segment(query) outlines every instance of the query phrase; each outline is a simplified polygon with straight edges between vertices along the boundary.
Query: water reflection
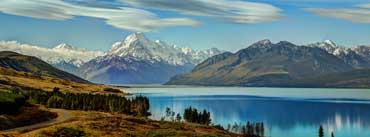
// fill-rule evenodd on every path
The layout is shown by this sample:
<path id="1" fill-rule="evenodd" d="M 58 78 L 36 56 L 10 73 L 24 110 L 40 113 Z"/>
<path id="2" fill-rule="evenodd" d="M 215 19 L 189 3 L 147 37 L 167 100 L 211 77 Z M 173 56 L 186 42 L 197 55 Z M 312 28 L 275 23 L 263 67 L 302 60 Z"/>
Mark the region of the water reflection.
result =
<path id="1" fill-rule="evenodd" d="M 352 103 L 342 103 L 324 102 L 317 100 L 313 101 L 296 99 L 274 98 L 239 95 L 217 95 L 215 96 L 149 96 L 151 105 L 152 118 L 158 119 L 164 115 L 164 111 L 166 107 L 171 107 L 176 113 L 182 113 L 185 108 L 191 106 L 200 109 L 206 109 L 211 112 L 213 122 L 225 126 L 230 123 L 231 124 L 235 122 L 239 123 L 248 121 L 265 122 L 271 135 L 278 136 L 282 134 L 295 136 L 294 132 L 303 133 L 307 132 L 307 136 L 316 135 L 316 130 L 321 123 L 329 132 L 334 131 L 341 136 L 349 135 L 355 137 L 355 134 L 370 135 L 368 132 L 370 120 L 370 104 Z"/>

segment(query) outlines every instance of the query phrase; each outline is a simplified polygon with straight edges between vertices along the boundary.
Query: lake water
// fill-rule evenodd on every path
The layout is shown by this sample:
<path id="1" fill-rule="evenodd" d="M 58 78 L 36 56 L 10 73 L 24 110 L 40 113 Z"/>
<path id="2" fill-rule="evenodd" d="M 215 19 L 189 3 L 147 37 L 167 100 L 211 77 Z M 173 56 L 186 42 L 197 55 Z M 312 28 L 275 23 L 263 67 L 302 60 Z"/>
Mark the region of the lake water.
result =
<path id="1" fill-rule="evenodd" d="M 272 137 L 317 137 L 319 125 L 323 125 L 327 137 L 332 130 L 336 137 L 370 137 L 370 89 L 320 89 L 298 88 L 240 88 L 232 87 L 228 88 L 212 87 L 153 87 L 151 88 L 134 88 L 128 89 L 128 92 L 149 97 L 151 106 L 150 111 L 152 114 L 151 118 L 158 119 L 164 115 L 165 108 L 168 107 L 178 113 L 182 114 L 185 108 L 191 106 L 202 110 L 206 109 L 211 112 L 212 122 L 216 124 L 220 124 L 226 127 L 227 124 L 240 123 L 246 123 L 247 121 L 258 122 L 264 122 L 266 130 L 265 134 Z"/>

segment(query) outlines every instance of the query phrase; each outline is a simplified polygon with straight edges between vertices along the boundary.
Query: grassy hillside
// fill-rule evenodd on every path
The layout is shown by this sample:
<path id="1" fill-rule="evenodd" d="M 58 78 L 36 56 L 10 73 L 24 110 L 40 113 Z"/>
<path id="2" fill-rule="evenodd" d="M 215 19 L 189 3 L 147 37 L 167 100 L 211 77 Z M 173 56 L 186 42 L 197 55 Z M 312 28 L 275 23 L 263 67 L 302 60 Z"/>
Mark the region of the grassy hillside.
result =
<path id="1" fill-rule="evenodd" d="M 0 52 L 0 67 L 12 69 L 18 71 L 27 72 L 37 76 L 45 76 L 57 78 L 71 81 L 81 83 L 89 83 L 89 82 L 83 79 L 58 69 L 39 59 L 35 57 L 22 55 L 14 52 L 7 51 L 4 51 Z"/>
<path id="2" fill-rule="evenodd" d="M 305 87 L 338 87 L 359 88 L 370 88 L 370 69 L 358 69 L 360 70 L 355 70 L 339 73 L 333 73 L 319 76 L 309 77 L 291 82 L 291 83 L 288 84 L 293 86 L 293 85 Z"/>
<path id="3" fill-rule="evenodd" d="M 41 76 L 35 75 L 32 73 L 22 72 L 11 69 L 0 67 L 0 90 L 6 91 L 10 90 L 19 89 L 25 89 L 23 90 L 33 89 L 47 91 L 51 91 L 56 87 L 60 88 L 60 90 L 64 92 L 87 93 L 113 93 L 109 91 L 106 90 L 109 89 L 117 89 L 111 86 L 94 84 L 84 83 L 80 83 L 66 80 L 53 77 L 45 76 Z M 117 93 L 119 94 L 123 94 L 122 91 L 121 93 Z M 115 94 L 118 92 L 114 92 Z"/>

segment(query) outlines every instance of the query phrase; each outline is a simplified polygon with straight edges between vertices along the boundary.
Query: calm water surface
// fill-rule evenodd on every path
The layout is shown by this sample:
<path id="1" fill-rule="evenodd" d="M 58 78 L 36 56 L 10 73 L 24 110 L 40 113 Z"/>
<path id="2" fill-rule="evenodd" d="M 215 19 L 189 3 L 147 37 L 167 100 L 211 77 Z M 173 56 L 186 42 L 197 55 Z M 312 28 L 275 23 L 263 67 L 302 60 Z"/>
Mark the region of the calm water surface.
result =
<path id="1" fill-rule="evenodd" d="M 245 123 L 246 121 L 259 122 L 264 122 L 266 130 L 266 135 L 274 137 L 316 137 L 318 128 L 320 124 L 324 126 L 328 137 L 333 130 L 336 137 L 370 137 L 370 89 L 320 89 L 298 88 L 240 88 L 188 87 L 169 88 L 163 87 L 152 88 L 131 88 L 128 91 L 137 95 L 143 95 L 149 97 L 151 106 L 150 111 L 153 115 L 150 117 L 157 120 L 164 115 L 165 107 L 170 107 L 177 113 L 183 113 L 184 109 L 190 106 L 200 109 L 206 109 L 210 111 L 212 115 L 212 122 L 216 124 L 220 124 L 226 127 L 228 124 L 239 123 Z"/>

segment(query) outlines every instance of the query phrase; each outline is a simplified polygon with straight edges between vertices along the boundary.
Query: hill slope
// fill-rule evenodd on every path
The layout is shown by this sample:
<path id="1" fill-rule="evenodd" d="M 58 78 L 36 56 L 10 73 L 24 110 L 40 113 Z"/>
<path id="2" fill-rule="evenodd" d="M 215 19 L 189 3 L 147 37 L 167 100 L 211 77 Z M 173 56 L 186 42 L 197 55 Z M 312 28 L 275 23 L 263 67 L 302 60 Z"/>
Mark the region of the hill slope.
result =
<path id="1" fill-rule="evenodd" d="M 319 76 L 309 77 L 287 83 L 286 86 L 303 87 L 328 87 L 349 88 L 369 88 L 370 86 L 370 69 L 356 69 L 358 70 L 353 70 L 345 72 L 337 73 L 333 73 Z"/>
<path id="2" fill-rule="evenodd" d="M 90 83 L 90 82 L 66 72 L 60 70 L 55 68 L 47 63 L 37 58 L 32 56 L 28 56 L 8 51 L 4 51 L 0 52 L 0 67 L 16 70 L 14 71 L 21 71 L 34 74 L 35 75 L 40 75 L 57 78 L 70 81 L 81 83 Z"/>
<path id="3" fill-rule="evenodd" d="M 274 44 L 267 40 L 262 40 L 246 48 L 239 51 L 234 54 L 230 53 L 226 53 L 212 57 L 201 63 L 194 68 L 191 73 L 174 77 L 166 84 L 185 85 L 203 85 L 226 86 L 280 86 L 294 80 L 301 79 L 310 76 L 318 76 L 331 73 L 343 72 L 352 70 L 354 67 L 337 57 L 320 48 L 304 46 L 298 46 L 288 42 L 284 41 Z"/>

